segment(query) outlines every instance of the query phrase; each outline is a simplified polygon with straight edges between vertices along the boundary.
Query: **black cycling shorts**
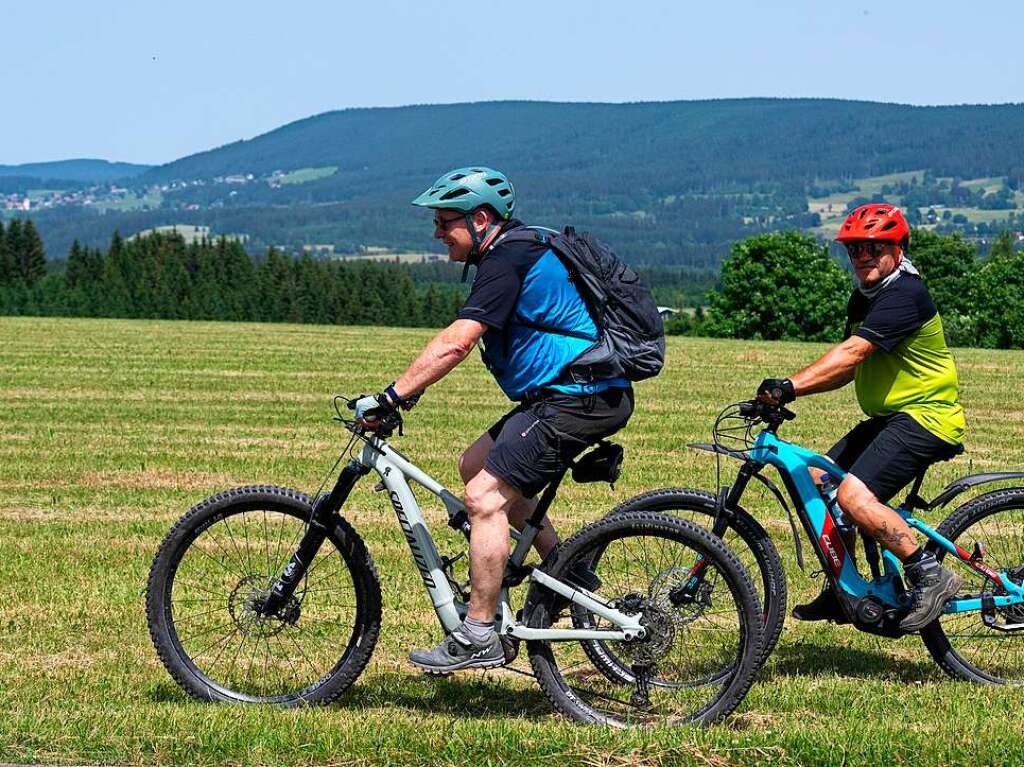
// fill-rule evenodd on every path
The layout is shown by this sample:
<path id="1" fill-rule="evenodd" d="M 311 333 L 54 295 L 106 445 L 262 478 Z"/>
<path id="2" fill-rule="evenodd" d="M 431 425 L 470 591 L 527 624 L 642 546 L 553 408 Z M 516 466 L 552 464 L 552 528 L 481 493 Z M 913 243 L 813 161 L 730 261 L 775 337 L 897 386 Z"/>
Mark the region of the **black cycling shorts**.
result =
<path id="1" fill-rule="evenodd" d="M 907 413 L 897 413 L 889 416 L 872 418 L 858 424 L 828 451 L 827 456 L 841 467 L 861 480 L 882 503 L 886 503 L 932 463 L 952 457 L 958 448 L 932 434 Z"/>
<path id="2" fill-rule="evenodd" d="M 573 395 L 554 393 L 536 401 L 520 404 L 495 423 L 488 431 L 495 443 L 485 461 L 486 469 L 519 491 L 527 498 L 535 496 L 542 488 L 566 469 L 567 464 L 589 446 L 621 429 L 633 413 L 634 397 L 632 388 L 612 388 L 592 395 Z"/>

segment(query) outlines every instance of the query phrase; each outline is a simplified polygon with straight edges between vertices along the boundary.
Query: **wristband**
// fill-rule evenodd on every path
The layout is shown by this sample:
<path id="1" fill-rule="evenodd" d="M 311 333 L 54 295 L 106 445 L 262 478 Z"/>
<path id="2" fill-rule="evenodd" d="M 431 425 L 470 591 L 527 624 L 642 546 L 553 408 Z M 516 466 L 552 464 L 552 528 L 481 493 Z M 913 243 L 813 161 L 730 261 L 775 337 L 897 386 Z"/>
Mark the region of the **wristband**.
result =
<path id="1" fill-rule="evenodd" d="M 396 409 L 401 408 L 408 409 L 406 403 L 397 393 L 394 387 L 394 382 L 391 382 L 383 391 L 384 397 L 392 407 Z"/>

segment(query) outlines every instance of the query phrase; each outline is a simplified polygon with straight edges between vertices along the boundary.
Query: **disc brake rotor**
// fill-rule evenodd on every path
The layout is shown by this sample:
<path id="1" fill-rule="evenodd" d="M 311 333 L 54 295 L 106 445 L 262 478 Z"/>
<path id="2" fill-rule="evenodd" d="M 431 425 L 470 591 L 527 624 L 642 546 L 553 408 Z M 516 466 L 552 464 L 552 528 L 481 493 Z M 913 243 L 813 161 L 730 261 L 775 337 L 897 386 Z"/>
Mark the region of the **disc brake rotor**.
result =
<path id="1" fill-rule="evenodd" d="M 293 595 L 275 615 L 265 615 L 259 612 L 257 608 L 266 601 L 270 579 L 261 575 L 250 575 L 241 579 L 228 597 L 228 610 L 233 621 L 242 634 L 247 636 L 268 637 L 278 634 L 288 626 L 296 623 L 301 613 L 301 605 L 297 598 Z"/>
<path id="2" fill-rule="evenodd" d="M 693 576 L 691 570 L 679 567 L 674 567 L 662 571 L 651 580 L 649 591 L 650 601 L 671 618 L 677 627 L 682 627 L 692 622 L 701 616 L 706 608 L 711 606 L 711 593 L 714 584 L 705 581 L 698 585 L 692 599 L 677 606 L 677 600 L 673 600 L 673 595 L 680 590 L 684 589 Z"/>

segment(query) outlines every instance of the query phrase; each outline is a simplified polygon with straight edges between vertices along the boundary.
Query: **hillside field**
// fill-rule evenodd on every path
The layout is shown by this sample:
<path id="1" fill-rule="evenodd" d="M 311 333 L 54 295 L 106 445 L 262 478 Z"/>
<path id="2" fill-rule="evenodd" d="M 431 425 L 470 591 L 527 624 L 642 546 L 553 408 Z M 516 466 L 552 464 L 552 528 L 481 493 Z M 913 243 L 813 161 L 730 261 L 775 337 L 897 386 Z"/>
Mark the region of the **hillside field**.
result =
<path id="1" fill-rule="evenodd" d="M 60 764 L 485 764 L 550 765 L 947 764 L 1020 765 L 1024 760 L 1024 696 L 1019 688 L 980 688 L 946 679 L 917 639 L 884 640 L 839 627 L 788 622 L 778 648 L 736 714 L 716 728 L 619 732 L 573 724 L 556 717 L 533 679 L 501 671 L 434 678 L 418 674 L 406 661 L 408 650 L 436 643 L 441 634 L 392 511 L 369 480 L 357 488 L 343 513 L 363 535 L 378 566 L 384 594 L 384 624 L 376 653 L 359 681 L 333 707 L 303 710 L 207 705 L 188 699 L 158 663 L 146 629 L 143 599 L 150 559 L 171 523 L 207 495 L 232 485 L 266 482 L 314 491 L 344 445 L 343 432 L 331 419 L 330 395 L 374 391 L 396 376 L 430 335 L 424 330 L 214 323 L 1 318 L 0 323 L 0 591 L 0 761 Z M 662 485 L 713 487 L 715 466 L 709 455 L 686 449 L 686 442 L 708 440 L 711 421 L 723 404 L 748 397 L 765 375 L 792 373 L 823 350 L 822 345 L 671 338 L 666 372 L 637 387 L 638 411 L 618 439 L 626 447 L 625 471 L 617 487 L 567 484 L 552 512 L 562 532 L 569 532 L 630 496 Z M 1024 353 L 956 350 L 970 430 L 967 455 L 934 468 L 923 494 L 930 496 L 959 474 L 1024 467 Z M 398 446 L 420 466 L 457 492 L 456 463 L 462 448 L 502 414 L 507 404 L 475 356 L 426 394 Z M 859 417 L 851 390 L 800 401 L 783 435 L 822 451 Z M 820 583 L 797 568 L 784 514 L 764 497 L 747 504 L 773 533 L 789 569 L 790 605 L 814 595 Z M 438 504 L 428 510 L 442 554 L 462 550 Z"/>

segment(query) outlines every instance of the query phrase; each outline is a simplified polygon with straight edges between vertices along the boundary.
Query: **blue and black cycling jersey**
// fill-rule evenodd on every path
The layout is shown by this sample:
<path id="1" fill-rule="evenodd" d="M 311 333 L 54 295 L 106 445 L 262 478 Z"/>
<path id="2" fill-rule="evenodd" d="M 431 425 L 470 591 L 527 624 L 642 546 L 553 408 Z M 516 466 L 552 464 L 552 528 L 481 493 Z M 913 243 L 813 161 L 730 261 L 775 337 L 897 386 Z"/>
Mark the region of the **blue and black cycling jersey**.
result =
<path id="1" fill-rule="evenodd" d="M 475 320 L 487 326 L 483 339 L 483 358 L 502 390 L 511 400 L 520 400 L 541 389 L 554 389 L 570 394 L 590 394 L 613 387 L 629 387 L 628 380 L 619 378 L 585 384 L 565 383 L 564 370 L 598 339 L 598 330 L 561 260 L 547 245 L 534 241 L 518 240 L 499 244 L 486 252 L 480 261 L 469 297 L 457 317 Z M 513 219 L 502 227 L 503 233 L 523 224 Z"/>

